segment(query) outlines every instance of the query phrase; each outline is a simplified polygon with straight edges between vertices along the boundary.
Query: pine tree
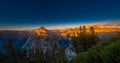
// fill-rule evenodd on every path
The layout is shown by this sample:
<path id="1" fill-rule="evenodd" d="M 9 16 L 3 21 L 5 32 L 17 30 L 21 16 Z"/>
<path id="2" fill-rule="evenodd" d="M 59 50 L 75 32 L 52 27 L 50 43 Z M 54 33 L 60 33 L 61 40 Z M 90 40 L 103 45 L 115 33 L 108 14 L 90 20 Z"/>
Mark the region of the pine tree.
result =
<path id="1" fill-rule="evenodd" d="M 87 37 L 86 32 L 86 28 L 87 27 L 83 26 L 83 37 L 82 35 L 83 47 L 84 51 L 86 51 L 86 45 Z"/>
<path id="2" fill-rule="evenodd" d="M 5 51 L 6 57 L 12 56 L 11 57 L 15 56 L 16 52 L 15 47 L 13 45 L 13 40 L 12 39 L 8 39 L 7 42 L 7 46 L 5 47 Z"/>
<path id="3" fill-rule="evenodd" d="M 0 58 L 2 56 L 2 52 L 0 48 Z"/>
<path id="4" fill-rule="evenodd" d="M 79 33 L 80 32 L 77 37 L 73 37 L 72 42 L 72 43 L 74 47 L 75 52 L 76 50 L 76 53 L 80 53 L 81 52 L 86 51 L 86 46 L 87 38 L 87 34 L 86 27 L 85 26 L 81 27 L 80 25 L 79 29 Z"/>
<path id="5" fill-rule="evenodd" d="M 86 46 L 87 34 L 86 27 L 84 25 L 82 29 L 80 26 L 80 34 L 78 36 L 78 44 L 79 42 L 78 46 L 80 47 L 81 51 L 86 51 Z"/>
<path id="6" fill-rule="evenodd" d="M 97 43 L 99 39 L 95 32 L 94 28 L 95 27 L 91 26 L 89 32 L 88 40 L 89 44 L 89 47 L 91 47 Z"/>

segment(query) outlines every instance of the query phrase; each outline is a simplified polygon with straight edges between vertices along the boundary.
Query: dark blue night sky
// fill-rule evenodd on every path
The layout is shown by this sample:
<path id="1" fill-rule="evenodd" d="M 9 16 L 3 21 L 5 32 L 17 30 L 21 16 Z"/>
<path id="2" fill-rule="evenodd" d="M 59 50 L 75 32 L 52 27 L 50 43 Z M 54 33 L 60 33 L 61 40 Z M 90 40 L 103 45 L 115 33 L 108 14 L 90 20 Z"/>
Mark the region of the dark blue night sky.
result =
<path id="1" fill-rule="evenodd" d="M 120 19 L 120 0 L 0 0 L 0 28 L 3 29 L 9 29 L 30 27 L 43 26 L 47 26 L 51 27 L 55 25 L 64 25 L 62 26 L 69 24 L 74 24 L 90 23 L 104 20 L 111 19 L 116 19 L 114 20 Z"/>

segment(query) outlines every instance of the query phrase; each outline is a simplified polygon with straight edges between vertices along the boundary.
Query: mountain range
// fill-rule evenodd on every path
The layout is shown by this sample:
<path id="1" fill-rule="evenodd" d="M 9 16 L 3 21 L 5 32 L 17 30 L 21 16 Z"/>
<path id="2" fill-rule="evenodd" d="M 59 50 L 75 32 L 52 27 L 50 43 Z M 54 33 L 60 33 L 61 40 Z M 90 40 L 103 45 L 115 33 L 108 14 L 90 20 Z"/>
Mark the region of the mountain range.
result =
<path id="1" fill-rule="evenodd" d="M 6 46 L 8 38 L 9 39 L 13 39 L 13 43 L 16 47 L 23 48 L 29 48 L 34 47 L 35 49 L 38 44 L 38 46 L 40 45 L 42 46 L 46 44 L 48 45 L 48 47 L 54 44 L 55 43 L 59 46 L 68 46 L 70 42 L 71 38 L 71 36 L 76 36 L 77 34 L 78 31 L 79 33 L 79 26 L 75 28 L 58 29 L 47 29 L 44 27 L 39 27 L 38 29 L 26 30 L 22 31 L 14 30 L 1 30 L 0 33 L 0 48 L 2 49 Z M 118 32 L 120 32 L 120 21 L 116 21 L 118 22 L 104 22 L 100 23 L 84 24 L 80 26 L 86 26 L 88 32 L 89 27 L 92 26 L 94 27 L 95 31 L 98 35 L 101 40 L 105 40 L 106 39 L 110 36 L 117 33 Z"/>

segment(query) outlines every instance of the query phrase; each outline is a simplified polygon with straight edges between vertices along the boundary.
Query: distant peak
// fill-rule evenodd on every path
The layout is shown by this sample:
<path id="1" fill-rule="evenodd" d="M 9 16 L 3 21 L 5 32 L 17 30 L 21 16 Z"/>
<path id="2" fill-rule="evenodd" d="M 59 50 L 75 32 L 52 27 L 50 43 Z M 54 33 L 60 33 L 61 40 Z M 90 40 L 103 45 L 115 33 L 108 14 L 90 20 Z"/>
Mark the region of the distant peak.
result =
<path id="1" fill-rule="evenodd" d="M 38 35 L 41 35 L 46 36 L 46 35 L 47 31 L 46 33 L 47 29 L 45 27 L 41 26 L 39 28 L 34 30 Z"/>
<path id="2" fill-rule="evenodd" d="M 40 26 L 39 29 L 45 29 L 45 27 L 44 26 Z"/>

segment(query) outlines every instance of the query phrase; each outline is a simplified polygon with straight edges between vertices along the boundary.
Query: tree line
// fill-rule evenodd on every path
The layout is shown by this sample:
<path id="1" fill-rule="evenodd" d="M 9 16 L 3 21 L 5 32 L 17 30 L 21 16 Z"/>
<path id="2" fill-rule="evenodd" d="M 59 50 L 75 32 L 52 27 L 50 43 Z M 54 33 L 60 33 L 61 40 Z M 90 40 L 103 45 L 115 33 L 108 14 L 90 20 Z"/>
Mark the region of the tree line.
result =
<path id="1" fill-rule="evenodd" d="M 94 28 L 92 25 L 89 29 L 89 30 L 88 32 L 86 26 L 80 26 L 79 29 L 79 31 L 78 35 L 73 37 L 72 42 L 73 47 L 74 45 L 73 50 L 77 53 L 85 52 L 86 51 L 94 45 L 98 43 L 99 39 L 95 32 Z"/>

